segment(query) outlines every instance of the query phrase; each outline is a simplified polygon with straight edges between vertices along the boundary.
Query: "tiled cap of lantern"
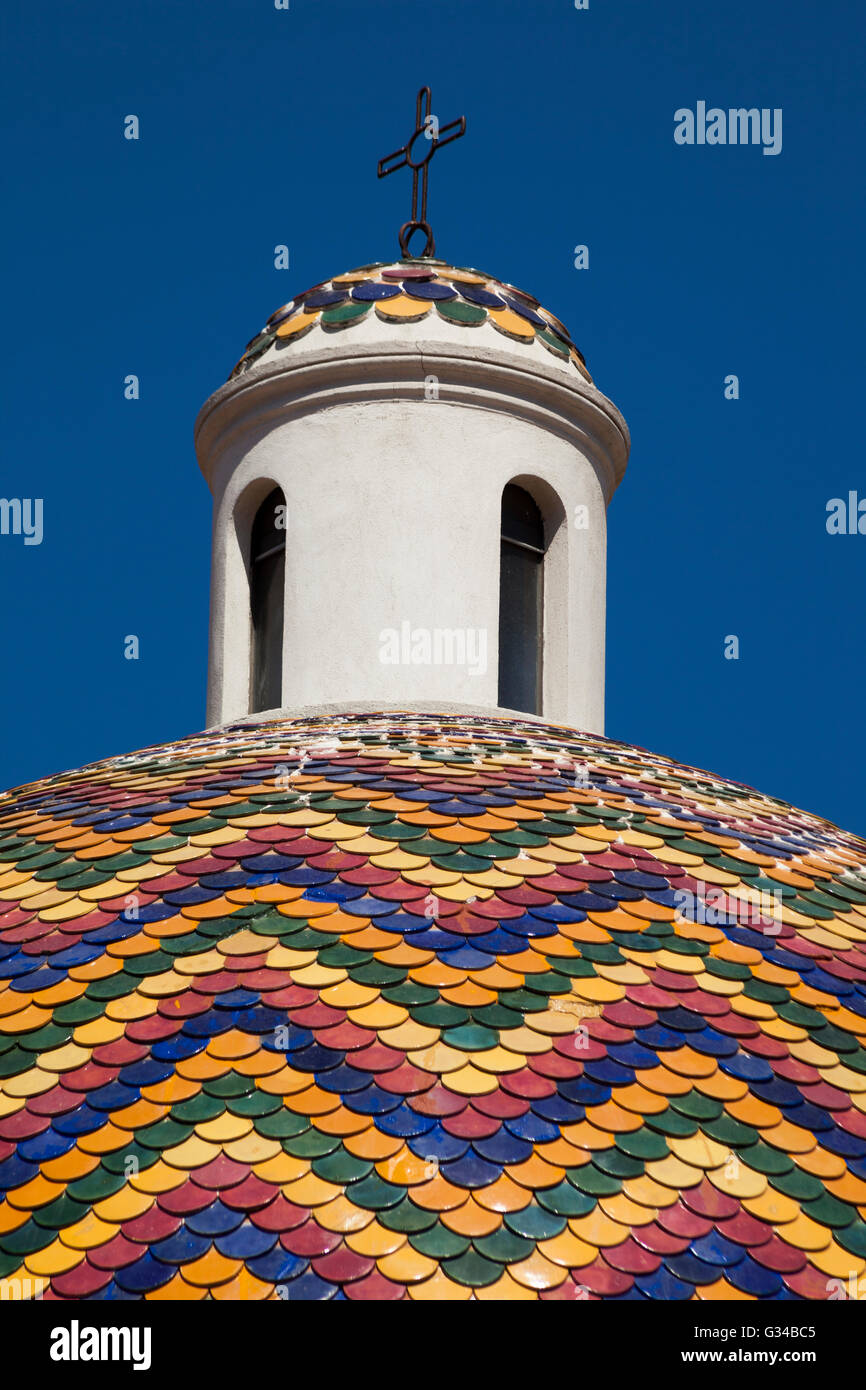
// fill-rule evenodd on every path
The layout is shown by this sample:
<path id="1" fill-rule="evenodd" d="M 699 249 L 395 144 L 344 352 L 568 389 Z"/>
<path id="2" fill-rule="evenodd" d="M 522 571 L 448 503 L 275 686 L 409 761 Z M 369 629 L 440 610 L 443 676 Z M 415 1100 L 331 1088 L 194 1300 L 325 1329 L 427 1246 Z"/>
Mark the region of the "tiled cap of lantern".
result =
<path id="1" fill-rule="evenodd" d="M 310 347 L 315 333 L 326 343 L 330 335 L 358 329 L 360 325 L 412 326 L 413 335 L 446 338 L 454 334 L 464 337 L 467 330 L 479 330 L 501 346 L 503 337 L 546 360 L 557 360 L 567 371 L 576 371 L 585 382 L 592 382 L 583 357 L 563 323 L 525 292 L 474 269 L 454 267 L 438 259 L 378 263 L 339 275 L 308 290 L 277 309 L 247 346 L 230 377 L 240 376 L 255 364 L 279 361 L 283 352 L 304 338 Z"/>
<path id="2" fill-rule="evenodd" d="M 866 844 L 822 821 L 747 788 L 611 741 L 529 721 L 389 713 L 242 724 L 49 778 L 0 799 L 0 1276 L 44 1281 L 45 1297 L 60 1299 L 827 1299 L 839 1282 L 866 1278 Z"/>

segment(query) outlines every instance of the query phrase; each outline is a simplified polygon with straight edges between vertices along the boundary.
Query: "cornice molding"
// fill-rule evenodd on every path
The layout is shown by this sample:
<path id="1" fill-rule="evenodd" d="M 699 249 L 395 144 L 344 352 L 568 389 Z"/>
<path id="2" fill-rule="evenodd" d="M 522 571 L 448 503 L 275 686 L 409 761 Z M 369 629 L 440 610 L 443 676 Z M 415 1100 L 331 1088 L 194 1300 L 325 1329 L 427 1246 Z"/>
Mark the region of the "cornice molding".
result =
<path id="1" fill-rule="evenodd" d="M 410 344 L 357 344 L 347 353 L 338 353 L 332 346 L 253 367 L 240 377 L 225 384 L 203 405 L 195 424 L 195 443 L 200 466 L 209 484 L 221 456 L 244 434 L 263 435 L 280 423 L 336 406 L 399 400 L 424 402 L 425 376 L 437 376 L 437 402 L 509 414 L 569 440 L 589 455 L 600 468 L 608 501 L 624 475 L 631 443 L 624 417 L 608 398 L 576 374 L 567 377 L 559 368 L 539 362 L 517 364 L 514 354 L 483 346 L 417 339 Z"/>

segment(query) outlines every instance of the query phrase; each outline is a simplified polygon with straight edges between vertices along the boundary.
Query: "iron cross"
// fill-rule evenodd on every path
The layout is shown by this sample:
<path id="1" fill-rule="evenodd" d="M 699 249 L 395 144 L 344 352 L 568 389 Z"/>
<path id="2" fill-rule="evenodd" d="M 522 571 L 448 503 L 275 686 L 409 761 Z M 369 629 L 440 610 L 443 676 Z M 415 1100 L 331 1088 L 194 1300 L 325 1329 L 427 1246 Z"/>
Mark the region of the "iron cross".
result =
<path id="1" fill-rule="evenodd" d="M 414 132 L 404 146 L 378 161 L 378 177 L 382 178 L 407 165 L 413 172 L 411 219 L 402 226 L 399 235 L 399 243 L 404 259 L 412 258 L 408 245 L 415 231 L 423 231 L 427 238 L 422 257 L 432 257 L 435 252 L 435 243 L 431 229 L 427 221 L 428 164 L 438 148 L 462 136 L 466 129 L 466 117 L 462 116 L 440 128 L 437 118 L 431 114 L 431 89 L 424 86 L 418 93 L 416 105 L 416 124 Z M 421 191 L 420 219 L 418 206 L 419 172 Z"/>

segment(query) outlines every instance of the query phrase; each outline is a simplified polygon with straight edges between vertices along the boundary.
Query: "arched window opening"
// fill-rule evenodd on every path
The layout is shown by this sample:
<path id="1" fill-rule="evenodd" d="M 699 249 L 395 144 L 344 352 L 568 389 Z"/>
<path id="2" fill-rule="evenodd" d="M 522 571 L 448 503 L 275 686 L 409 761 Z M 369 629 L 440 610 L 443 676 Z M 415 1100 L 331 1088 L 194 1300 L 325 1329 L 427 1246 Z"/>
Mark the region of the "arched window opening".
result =
<path id="1" fill-rule="evenodd" d="M 286 533 L 285 524 L 285 499 L 281 488 L 275 488 L 260 505 L 252 525 L 250 561 L 250 591 L 252 638 L 251 661 L 251 712 L 279 708 L 281 704 Z"/>
<path id="2" fill-rule="evenodd" d="M 500 706 L 535 714 L 542 713 L 542 689 L 544 538 L 544 524 L 541 512 L 533 497 L 524 489 L 514 484 L 509 484 L 503 490 L 501 516 L 498 700 Z"/>

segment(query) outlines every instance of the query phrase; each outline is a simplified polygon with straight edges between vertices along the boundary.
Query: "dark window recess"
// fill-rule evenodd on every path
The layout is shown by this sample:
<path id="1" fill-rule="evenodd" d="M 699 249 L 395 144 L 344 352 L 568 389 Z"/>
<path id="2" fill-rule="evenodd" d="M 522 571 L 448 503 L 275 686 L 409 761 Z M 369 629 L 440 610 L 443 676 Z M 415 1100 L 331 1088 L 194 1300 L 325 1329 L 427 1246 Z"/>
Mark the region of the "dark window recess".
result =
<path id="1" fill-rule="evenodd" d="M 501 525 L 498 702 L 500 706 L 536 714 L 541 714 L 542 678 L 544 527 L 541 513 L 530 493 L 510 483 L 503 491 Z"/>
<path id="2" fill-rule="evenodd" d="M 285 528 L 285 500 L 281 489 L 277 488 L 270 493 L 258 510 L 252 528 L 250 564 L 250 585 L 252 632 L 251 689 L 251 712 L 279 708 L 281 704 L 286 533 Z"/>

